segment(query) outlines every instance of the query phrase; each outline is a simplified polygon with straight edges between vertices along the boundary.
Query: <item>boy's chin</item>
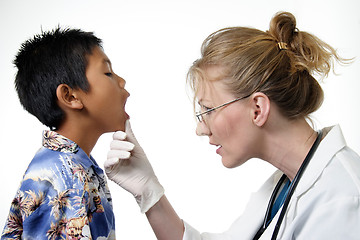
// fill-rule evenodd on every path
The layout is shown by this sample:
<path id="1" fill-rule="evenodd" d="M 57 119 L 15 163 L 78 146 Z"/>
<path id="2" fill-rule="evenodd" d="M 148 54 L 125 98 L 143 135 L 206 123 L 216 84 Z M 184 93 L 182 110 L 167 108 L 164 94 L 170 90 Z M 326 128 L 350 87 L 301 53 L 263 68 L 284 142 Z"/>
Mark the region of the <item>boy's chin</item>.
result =
<path id="1" fill-rule="evenodd" d="M 117 125 L 113 130 L 113 132 L 120 131 L 121 131 L 125 132 L 126 128 L 126 122 L 130 119 L 129 115 L 126 114 L 126 118 L 121 120 L 121 122 L 120 120 L 118 125 L 117 123 Z"/>
<path id="2" fill-rule="evenodd" d="M 125 126 L 125 122 L 121 124 L 120 124 L 115 128 L 114 132 L 118 131 L 122 131 L 125 132 L 126 127 Z"/>
<path id="3" fill-rule="evenodd" d="M 117 129 L 113 132 L 119 131 L 121 131 L 125 132 L 125 126 L 122 127 Z"/>

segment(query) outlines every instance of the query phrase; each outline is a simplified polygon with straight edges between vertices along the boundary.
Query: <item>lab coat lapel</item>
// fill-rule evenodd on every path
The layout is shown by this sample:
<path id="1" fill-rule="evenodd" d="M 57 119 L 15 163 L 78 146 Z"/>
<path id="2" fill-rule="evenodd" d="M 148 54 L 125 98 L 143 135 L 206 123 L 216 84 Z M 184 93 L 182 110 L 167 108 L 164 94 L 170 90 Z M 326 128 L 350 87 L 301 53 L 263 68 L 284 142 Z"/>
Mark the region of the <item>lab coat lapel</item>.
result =
<path id="1" fill-rule="evenodd" d="M 310 161 L 302 176 L 294 193 L 293 198 L 298 198 L 304 193 L 315 183 L 322 173 L 324 169 L 329 163 L 335 154 L 347 145 L 346 144 L 340 128 L 337 124 L 336 126 L 323 129 L 324 135 L 327 133 L 325 137 L 321 142 L 313 157 Z"/>
<path id="2" fill-rule="evenodd" d="M 337 124 L 336 126 L 324 129 L 324 134 L 328 133 L 327 134 L 320 144 L 312 159 L 310 161 L 299 182 L 291 199 L 284 219 L 282 223 L 279 231 L 278 238 L 281 237 L 285 226 L 287 225 L 287 219 L 293 219 L 296 213 L 296 204 L 303 194 L 310 189 L 320 176 L 324 169 L 329 163 L 335 154 L 347 145 L 346 144 L 340 128 Z M 260 239 L 266 240 L 271 239 L 272 234 L 279 217 L 282 207 L 275 216 L 271 223 Z"/>

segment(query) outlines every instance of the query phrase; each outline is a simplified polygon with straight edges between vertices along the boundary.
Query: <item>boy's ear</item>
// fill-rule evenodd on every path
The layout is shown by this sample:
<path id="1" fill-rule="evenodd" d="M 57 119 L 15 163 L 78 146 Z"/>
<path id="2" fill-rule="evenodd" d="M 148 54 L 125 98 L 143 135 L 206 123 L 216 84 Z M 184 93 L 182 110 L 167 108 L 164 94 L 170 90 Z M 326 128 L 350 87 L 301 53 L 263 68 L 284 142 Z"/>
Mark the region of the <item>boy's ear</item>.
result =
<path id="1" fill-rule="evenodd" d="M 80 110 L 84 107 L 82 102 L 78 95 L 78 91 L 76 91 L 66 84 L 60 84 L 57 88 L 56 92 L 57 98 L 60 108 L 64 108 L 76 109 Z"/>
<path id="2" fill-rule="evenodd" d="M 252 104 L 252 116 L 253 122 L 256 126 L 261 127 L 265 124 L 268 119 L 270 111 L 270 100 L 265 94 L 260 92 L 256 92 L 251 96 Z"/>

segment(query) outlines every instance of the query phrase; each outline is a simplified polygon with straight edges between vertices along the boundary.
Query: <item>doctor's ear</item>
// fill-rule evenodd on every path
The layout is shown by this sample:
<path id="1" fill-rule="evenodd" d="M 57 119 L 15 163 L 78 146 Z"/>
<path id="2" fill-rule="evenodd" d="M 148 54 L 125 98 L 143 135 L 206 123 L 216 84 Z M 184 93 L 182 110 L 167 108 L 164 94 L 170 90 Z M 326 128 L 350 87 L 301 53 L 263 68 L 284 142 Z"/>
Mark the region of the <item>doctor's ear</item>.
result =
<path id="1" fill-rule="evenodd" d="M 265 124 L 268 119 L 270 111 L 270 99 L 265 94 L 260 92 L 255 92 L 251 97 L 251 108 L 252 120 L 253 122 L 256 126 L 261 127 Z"/>
<path id="2" fill-rule="evenodd" d="M 58 102 L 60 108 L 64 110 L 64 108 L 76 109 L 80 110 L 84 107 L 82 102 L 78 95 L 79 95 L 78 92 L 80 91 L 75 90 L 66 84 L 61 84 L 57 87 L 56 94 Z"/>

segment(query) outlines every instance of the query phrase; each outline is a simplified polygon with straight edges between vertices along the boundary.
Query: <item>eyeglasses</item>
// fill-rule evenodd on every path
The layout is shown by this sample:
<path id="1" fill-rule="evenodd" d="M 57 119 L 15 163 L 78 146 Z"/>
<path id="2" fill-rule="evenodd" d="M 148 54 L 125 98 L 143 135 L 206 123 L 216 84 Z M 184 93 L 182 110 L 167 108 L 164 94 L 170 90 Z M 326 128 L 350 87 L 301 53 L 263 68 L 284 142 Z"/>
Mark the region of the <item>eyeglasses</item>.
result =
<path id="1" fill-rule="evenodd" d="M 209 109 L 203 112 L 198 112 L 197 111 L 196 116 L 199 122 L 203 122 L 204 120 L 204 116 L 202 115 L 205 115 L 215 110 L 228 105 L 235 102 L 249 97 L 251 94 L 244 97 L 237 98 L 233 100 L 216 107 Z"/>

